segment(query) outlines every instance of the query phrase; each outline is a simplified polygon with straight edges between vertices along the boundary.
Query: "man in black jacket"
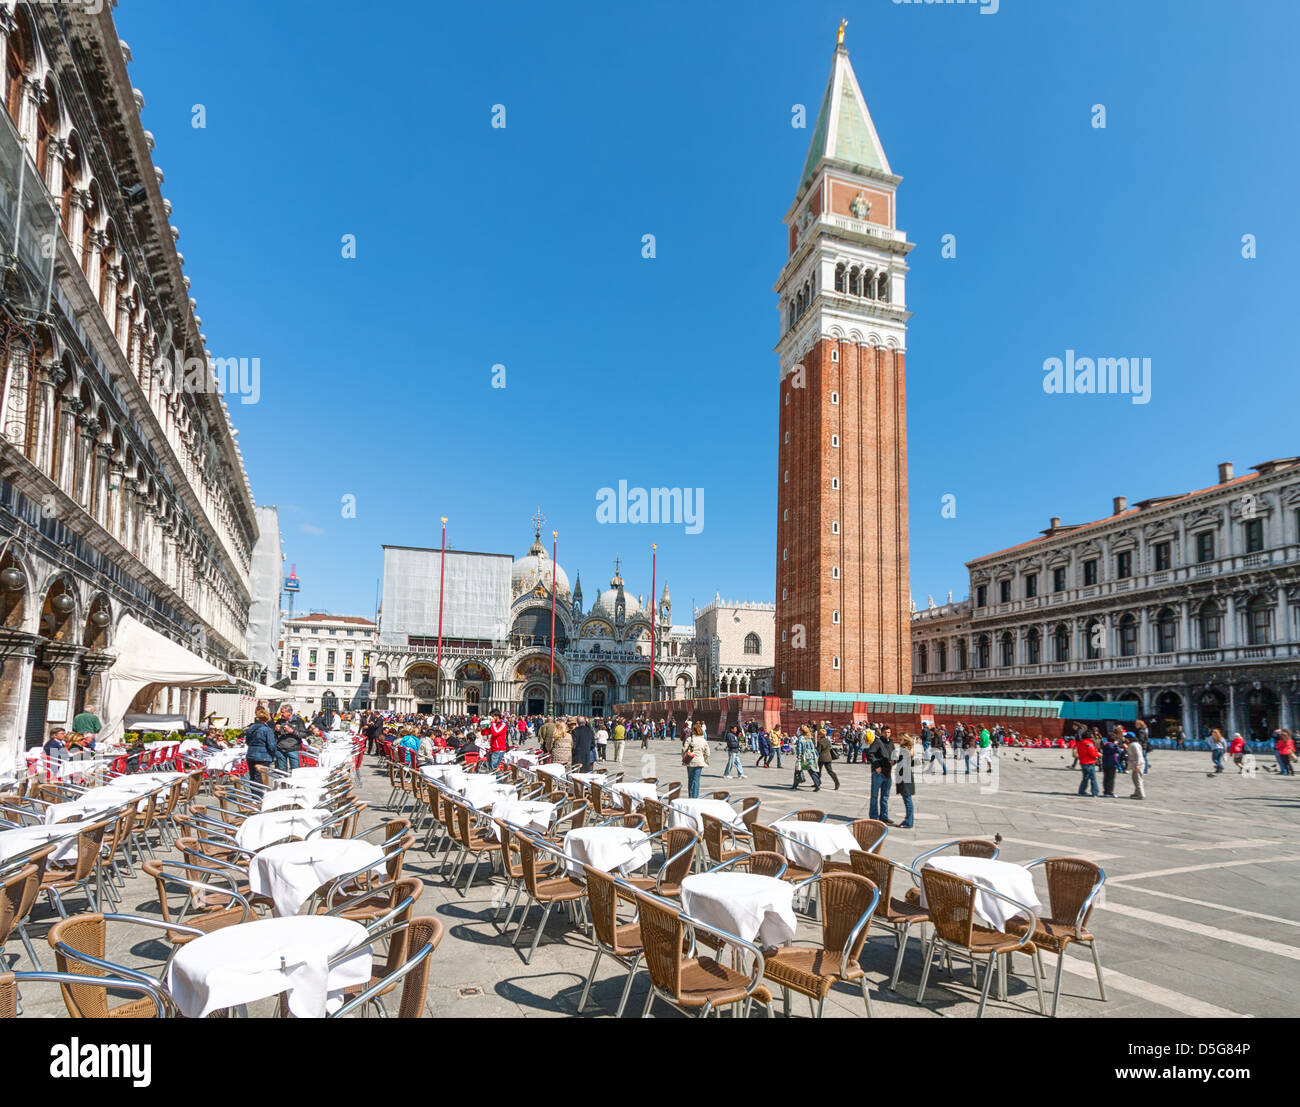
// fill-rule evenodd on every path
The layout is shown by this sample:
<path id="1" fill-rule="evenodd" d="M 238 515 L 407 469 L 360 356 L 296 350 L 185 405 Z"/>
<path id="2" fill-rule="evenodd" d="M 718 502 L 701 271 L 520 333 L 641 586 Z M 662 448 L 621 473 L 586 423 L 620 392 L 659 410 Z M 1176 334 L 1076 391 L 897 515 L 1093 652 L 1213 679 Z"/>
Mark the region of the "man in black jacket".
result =
<path id="1" fill-rule="evenodd" d="M 866 751 L 867 762 L 871 769 L 871 791 L 869 811 L 869 818 L 888 822 L 888 800 L 892 785 L 892 775 L 894 759 L 894 748 L 891 729 L 887 726 L 882 728 L 876 739 L 869 744 Z"/>
<path id="2" fill-rule="evenodd" d="M 596 745 L 594 732 L 585 717 L 579 717 L 578 725 L 573 732 L 573 757 L 574 763 L 581 763 L 581 772 L 590 773 L 594 767 L 596 756 Z"/>
<path id="3" fill-rule="evenodd" d="M 275 766 L 280 770 L 295 769 L 300 766 L 300 752 L 307 733 L 306 722 L 299 716 L 294 714 L 292 705 L 286 702 L 282 704 L 274 721 L 273 729 L 276 740 Z"/>

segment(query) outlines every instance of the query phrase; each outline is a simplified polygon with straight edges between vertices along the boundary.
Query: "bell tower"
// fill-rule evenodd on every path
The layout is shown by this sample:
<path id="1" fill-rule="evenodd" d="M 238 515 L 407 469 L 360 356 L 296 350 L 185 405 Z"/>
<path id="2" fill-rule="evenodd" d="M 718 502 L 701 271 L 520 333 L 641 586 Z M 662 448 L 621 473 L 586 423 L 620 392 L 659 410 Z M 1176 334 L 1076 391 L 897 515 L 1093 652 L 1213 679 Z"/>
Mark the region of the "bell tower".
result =
<path id="1" fill-rule="evenodd" d="M 780 365 L 775 685 L 778 696 L 800 691 L 911 693 L 905 386 L 907 236 L 897 228 L 896 191 L 901 179 L 891 170 L 845 48 L 842 24 L 832 67 L 792 206 L 785 215 L 789 255 L 776 285 L 781 337 L 775 348 Z"/>

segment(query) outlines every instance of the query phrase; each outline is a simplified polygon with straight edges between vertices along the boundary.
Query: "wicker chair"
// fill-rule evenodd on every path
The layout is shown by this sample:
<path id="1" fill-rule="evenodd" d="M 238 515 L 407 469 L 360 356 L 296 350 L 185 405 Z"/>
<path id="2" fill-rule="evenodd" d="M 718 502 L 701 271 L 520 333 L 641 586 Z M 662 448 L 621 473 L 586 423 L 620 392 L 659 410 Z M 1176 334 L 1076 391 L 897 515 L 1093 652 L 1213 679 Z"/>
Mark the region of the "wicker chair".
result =
<path id="1" fill-rule="evenodd" d="M 930 968 L 937 950 L 959 953 L 970 958 L 974 969 L 976 958 L 987 958 L 985 978 L 976 1018 L 983 1016 L 999 959 L 1020 951 L 1030 956 L 1037 988 L 1040 1013 L 1046 1014 L 1039 960 L 1031 936 L 1037 925 L 1037 917 L 1031 908 L 991 889 L 976 886 L 972 881 L 927 866 L 920 874 L 935 934 L 928 945 L 917 996 L 918 1003 L 922 1004 Z M 1013 905 L 1030 920 L 1020 937 L 981 926 L 976 923 L 975 901 L 978 894 L 991 895 Z"/>
<path id="2" fill-rule="evenodd" d="M 893 897 L 893 878 L 895 867 L 911 873 L 907 867 L 878 854 L 862 851 L 851 851 L 850 856 L 851 871 L 871 880 L 880 891 L 880 902 L 872 920 L 874 926 L 891 930 L 894 934 L 897 950 L 890 985 L 891 992 L 896 990 L 904 955 L 907 937 L 911 927 L 922 926 L 929 921 L 929 912 L 918 904 Z M 917 940 L 924 946 L 923 930 Z"/>
<path id="3" fill-rule="evenodd" d="M 681 883 L 690 872 L 700 838 L 696 833 L 686 828 L 671 828 L 651 834 L 651 839 L 662 838 L 665 860 L 655 876 L 628 876 L 623 878 L 625 883 L 640 891 L 651 892 L 666 899 L 678 899 L 681 893 Z"/>
<path id="4" fill-rule="evenodd" d="M 785 854 L 781 847 L 781 834 L 771 827 L 756 822 L 752 828 L 755 851 Z M 790 861 L 782 878 L 789 882 L 800 883 L 811 880 L 816 874 L 815 870 L 810 870 Z"/>
<path id="5" fill-rule="evenodd" d="M 621 801 L 613 801 L 599 782 L 592 781 L 588 789 L 588 795 L 591 805 L 592 813 L 598 818 L 604 818 L 624 813 Z"/>
<path id="6" fill-rule="evenodd" d="M 248 921 L 250 910 L 249 901 L 235 890 L 235 879 L 228 871 L 199 865 L 189 861 L 167 862 L 150 858 L 142 864 L 143 872 L 154 880 L 163 922 L 183 924 L 185 929 L 167 930 L 165 937 L 176 947 L 187 944 L 200 934 L 206 934 Z M 168 898 L 169 886 L 184 888 L 186 899 L 175 919 Z M 223 888 L 212 883 L 214 879 L 223 880 L 229 886 Z"/>
<path id="7" fill-rule="evenodd" d="M 91 888 L 91 882 L 98 873 L 103 840 L 109 824 L 105 822 L 100 822 L 81 831 L 78 835 L 77 861 L 72 869 L 47 868 L 41 880 L 40 891 L 45 893 L 61 918 L 68 918 L 62 894 L 69 891 L 80 890 L 84 893 L 90 910 L 95 911 L 99 910 L 97 898 Z"/>
<path id="8" fill-rule="evenodd" d="M 761 800 L 754 798 L 748 798 L 743 801 L 742 811 L 740 812 L 742 821 L 751 835 L 752 833 L 752 827 L 758 820 L 758 816 L 761 805 Z"/>
<path id="9" fill-rule="evenodd" d="M 788 866 L 788 861 L 782 854 L 768 851 L 754 851 L 740 858 L 739 865 L 752 874 L 782 879 Z"/>
<path id="10" fill-rule="evenodd" d="M 768 953 L 763 974 L 766 979 L 782 988 L 784 1014 L 789 1018 L 789 994 L 792 990 L 809 997 L 810 1007 L 816 1001 L 815 1017 L 822 1018 L 827 997 L 837 981 L 858 982 L 869 1017 L 872 1013 L 866 973 L 860 963 L 861 952 L 879 896 L 878 888 L 868 879 L 856 874 L 833 873 L 821 875 L 817 880 L 822 923 L 821 947 L 811 949 L 788 945 Z"/>
<path id="11" fill-rule="evenodd" d="M 525 964 L 530 964 L 555 903 L 573 903 L 585 898 L 585 885 L 563 869 L 556 875 L 545 875 L 540 862 L 546 859 L 538 855 L 549 853 L 559 861 L 563 861 L 563 855 L 541 840 L 520 832 L 514 836 L 519 846 L 524 883 L 529 898 L 523 909 L 513 943 L 517 947 L 525 926 L 529 910 L 534 903 L 544 908 Z"/>
<path id="12" fill-rule="evenodd" d="M 664 829 L 665 821 L 665 807 L 661 801 L 651 798 L 647 798 L 642 801 L 642 813 L 646 816 L 647 828 L 650 833 L 656 833 Z"/>
<path id="13" fill-rule="evenodd" d="M 880 820 L 866 819 L 855 819 L 848 826 L 858 843 L 861 851 L 867 853 L 876 853 L 888 835 L 888 825 Z M 855 872 L 850 862 L 837 862 L 827 860 L 823 865 L 822 871 L 826 873 L 837 872 Z M 869 873 L 859 873 L 873 879 Z M 886 897 L 882 888 L 882 899 Z"/>
<path id="14" fill-rule="evenodd" d="M 166 1017 L 167 1003 L 157 985 L 147 983 L 141 980 L 128 980 L 119 978 L 78 974 L 38 971 L 20 973 L 0 972 L 0 1019 L 17 1018 L 18 986 L 33 983 L 58 983 L 65 986 L 74 986 L 81 995 L 94 988 L 138 993 L 142 1000 L 147 1000 L 152 1010 L 140 1006 L 128 1014 L 117 1015 L 110 1012 L 109 1017 L 160 1018 Z M 107 1010 L 106 997 L 103 1004 Z"/>
<path id="15" fill-rule="evenodd" d="M 412 956 L 386 976 L 374 982 L 362 992 L 348 1001 L 336 1012 L 326 1017 L 333 1018 L 344 1018 L 390 991 L 400 982 L 402 986 L 396 1017 L 403 1019 L 421 1018 L 424 1012 L 430 968 L 429 959 L 442 940 L 445 928 L 439 919 L 429 917 L 417 917 L 404 924 L 406 936 L 405 947 L 416 951 Z"/>
<path id="16" fill-rule="evenodd" d="M 913 859 L 909 867 L 913 875 L 914 887 L 908 890 L 905 897 L 906 901 L 913 904 L 920 904 L 920 895 L 918 888 L 919 874 L 922 867 L 929 858 L 953 847 L 957 848 L 959 856 L 996 860 L 999 854 L 999 850 L 996 844 L 983 839 L 961 839 L 944 843 L 925 852 Z"/>
<path id="17" fill-rule="evenodd" d="M 793 818 L 798 821 L 811 822 L 824 822 L 826 818 L 826 812 L 815 809 L 803 809 L 793 813 Z"/>
<path id="18" fill-rule="evenodd" d="M 136 924 L 165 931 L 186 929 L 178 924 L 135 916 L 111 915 L 88 913 L 61 920 L 53 924 L 46 938 L 54 950 L 58 971 L 76 978 L 112 976 L 148 986 L 162 998 L 170 1010 L 176 1004 L 161 982 L 148 974 L 105 960 L 108 922 Z M 110 1007 L 103 984 L 92 985 L 79 983 L 62 983 L 61 990 L 69 1016 L 73 1018 L 131 1018 L 154 1017 L 156 1006 L 153 996 L 145 996 Z M 195 937 L 203 932 L 195 930 Z"/>
<path id="19" fill-rule="evenodd" d="M 612 875 L 584 865 L 584 875 L 596 952 L 576 1009 L 580 1015 L 584 1011 L 602 956 L 608 955 L 628 970 L 620 1001 L 615 1014 L 616 1019 L 622 1017 L 636 972 L 644 951 L 638 921 L 620 924 L 616 915 L 619 902 L 618 883 Z"/>
<path id="20" fill-rule="evenodd" d="M 29 864 L 0 876 L 0 969 L 7 965 L 5 947 L 11 935 L 24 921 L 38 895 L 41 880 L 42 866 L 34 863 Z M 24 930 L 23 937 L 28 954 L 38 969 L 41 968 Z"/>
<path id="21" fill-rule="evenodd" d="M 666 804 L 670 804 L 679 797 L 683 786 L 681 781 L 674 781 L 669 784 L 666 791 L 662 797 L 662 802 Z"/>
<path id="22" fill-rule="evenodd" d="M 1061 985 L 1064 956 L 1068 945 L 1075 942 L 1086 944 L 1092 954 L 1101 1000 L 1106 1001 L 1103 977 L 1095 938 L 1086 928 L 1097 895 L 1101 890 L 1106 879 L 1105 872 L 1092 862 L 1078 858 L 1061 857 L 1040 859 L 1028 864 L 1027 868 L 1042 866 L 1046 875 L 1048 893 L 1049 917 L 1039 918 L 1031 936 L 1041 966 L 1041 952 L 1045 949 L 1057 954 L 1058 960 L 1050 1017 L 1056 1018 Z M 1019 934 L 1028 930 L 1027 924 L 1014 919 L 1007 923 L 1008 932 Z"/>
<path id="23" fill-rule="evenodd" d="M 728 830 L 719 819 L 703 812 L 700 816 L 703 826 L 703 839 L 708 858 L 716 865 L 744 855 L 749 851 L 743 849 L 726 847 L 723 843 L 724 834 Z M 734 846 L 735 839 L 732 835 L 731 840 Z"/>
<path id="24" fill-rule="evenodd" d="M 711 792 L 711 798 L 717 800 L 725 802 L 731 798 L 731 792 L 724 790 Z"/>
<path id="25" fill-rule="evenodd" d="M 40 893 L 40 886 L 50 857 L 56 848 L 56 844 L 51 843 L 34 847 L 19 858 L 12 858 L 5 864 L 9 867 L 0 879 L 7 885 L 14 882 L 22 881 L 23 893 L 15 908 L 13 925 L 33 966 L 38 970 L 43 969 L 26 927 L 28 917 Z M 36 868 L 36 880 L 33 884 L 29 878 L 20 877 L 20 872 L 30 866 Z M 0 952 L 4 943 L 0 942 Z"/>
<path id="26" fill-rule="evenodd" d="M 771 993 L 761 982 L 764 970 L 764 955 L 758 947 L 724 931 L 690 918 L 665 901 L 637 891 L 636 900 L 646 963 L 650 978 L 650 988 L 641 1016 L 649 1018 L 655 998 L 659 998 L 686 1014 L 705 1018 L 723 1006 L 736 1006 L 746 1016 L 754 999 L 770 1007 Z M 738 951 L 747 951 L 752 958 L 750 973 L 738 971 L 713 958 L 694 956 L 696 935 L 705 935 Z"/>

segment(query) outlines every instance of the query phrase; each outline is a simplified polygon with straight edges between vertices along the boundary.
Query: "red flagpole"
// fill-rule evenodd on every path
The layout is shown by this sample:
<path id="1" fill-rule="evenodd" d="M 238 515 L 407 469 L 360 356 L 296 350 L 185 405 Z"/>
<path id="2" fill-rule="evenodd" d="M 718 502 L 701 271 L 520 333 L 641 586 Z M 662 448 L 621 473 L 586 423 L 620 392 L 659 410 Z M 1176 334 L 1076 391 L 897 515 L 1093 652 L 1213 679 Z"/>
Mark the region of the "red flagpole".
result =
<path id="1" fill-rule="evenodd" d="M 555 715 L 553 699 L 554 667 L 555 625 L 556 583 L 557 546 L 558 532 L 553 530 L 552 583 L 550 638 L 550 671 L 548 695 L 548 710 L 551 715 Z"/>
<path id="2" fill-rule="evenodd" d="M 443 619 L 443 602 L 445 574 L 446 529 L 447 517 L 443 516 L 441 520 L 442 526 L 442 542 L 440 560 L 440 580 L 437 659 L 438 681 L 438 710 L 441 711 L 442 673 L 441 667 Z"/>
<path id="3" fill-rule="evenodd" d="M 656 584 L 657 552 L 657 544 L 652 543 L 652 573 L 651 612 L 651 668 L 650 697 L 652 704 L 655 700 L 655 662 L 656 652 L 655 648 L 657 613 Z"/>

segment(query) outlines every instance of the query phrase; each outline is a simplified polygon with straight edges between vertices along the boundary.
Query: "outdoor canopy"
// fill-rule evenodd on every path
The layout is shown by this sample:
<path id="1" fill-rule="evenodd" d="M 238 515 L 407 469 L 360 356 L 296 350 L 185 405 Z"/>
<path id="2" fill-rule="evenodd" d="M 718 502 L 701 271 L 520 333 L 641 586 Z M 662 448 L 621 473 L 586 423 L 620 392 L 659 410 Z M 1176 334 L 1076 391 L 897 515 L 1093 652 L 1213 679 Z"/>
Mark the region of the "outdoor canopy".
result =
<path id="1" fill-rule="evenodd" d="M 118 655 L 104 677 L 104 692 L 101 711 L 103 728 L 99 736 L 101 741 L 114 741 L 122 736 L 125 714 L 138 693 L 149 684 L 179 686 L 228 685 L 233 683 L 231 677 L 192 652 L 127 615 L 120 622 L 113 645 Z"/>

